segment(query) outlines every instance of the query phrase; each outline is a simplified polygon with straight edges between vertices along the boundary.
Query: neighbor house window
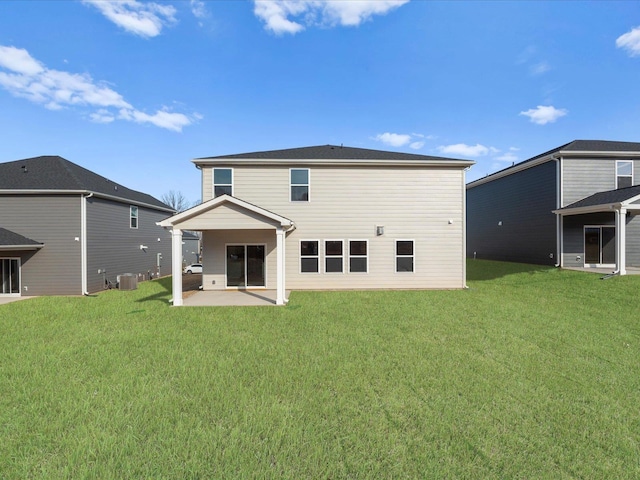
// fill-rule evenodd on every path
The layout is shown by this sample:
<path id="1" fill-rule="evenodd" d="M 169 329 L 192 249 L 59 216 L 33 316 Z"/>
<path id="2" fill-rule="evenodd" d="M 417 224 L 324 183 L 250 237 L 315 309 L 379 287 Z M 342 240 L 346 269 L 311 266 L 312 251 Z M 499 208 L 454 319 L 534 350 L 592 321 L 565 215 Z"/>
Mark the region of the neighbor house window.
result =
<path id="1" fill-rule="evenodd" d="M 301 273 L 319 273 L 319 241 L 315 240 L 300 241 L 300 269 Z"/>
<path id="2" fill-rule="evenodd" d="M 349 240 L 349 272 L 354 273 L 366 273 L 368 270 L 368 245 L 366 240 Z"/>
<path id="3" fill-rule="evenodd" d="M 290 200 L 297 202 L 309 202 L 310 174 L 309 169 L 290 169 Z"/>
<path id="4" fill-rule="evenodd" d="M 344 257 L 343 248 L 343 240 L 327 240 L 325 243 L 325 273 L 343 273 L 343 261 Z"/>
<path id="5" fill-rule="evenodd" d="M 130 206 L 130 228 L 138 229 L 138 207 L 134 206 Z"/>
<path id="6" fill-rule="evenodd" d="M 214 168 L 213 170 L 214 198 L 220 196 L 224 194 L 231 196 L 233 195 L 233 176 L 231 168 Z"/>
<path id="7" fill-rule="evenodd" d="M 629 187 L 633 185 L 633 161 L 616 161 L 616 188 L 622 188 Z"/>
<path id="8" fill-rule="evenodd" d="M 414 272 L 414 242 L 411 240 L 396 240 L 396 272 Z"/>

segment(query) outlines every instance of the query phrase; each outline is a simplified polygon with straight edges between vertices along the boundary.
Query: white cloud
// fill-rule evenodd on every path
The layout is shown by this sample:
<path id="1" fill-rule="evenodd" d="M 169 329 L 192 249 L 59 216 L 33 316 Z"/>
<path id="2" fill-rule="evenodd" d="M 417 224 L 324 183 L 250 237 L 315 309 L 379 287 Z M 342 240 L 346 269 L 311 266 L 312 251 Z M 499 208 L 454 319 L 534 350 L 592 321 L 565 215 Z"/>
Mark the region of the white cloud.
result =
<path id="1" fill-rule="evenodd" d="M 170 112 L 166 109 L 160 110 L 151 116 L 135 108 L 104 82 L 96 82 L 87 74 L 76 74 L 47 68 L 29 54 L 27 50 L 0 45 L 0 85 L 14 96 L 24 98 L 52 110 L 57 110 L 69 107 L 84 108 L 89 110 L 88 115 L 93 122 L 108 123 L 116 119 L 115 109 L 118 118 L 139 123 L 149 123 L 159 127 L 179 132 L 200 117 L 196 115 L 188 116 L 184 114 Z"/>
<path id="2" fill-rule="evenodd" d="M 626 49 L 628 53 L 631 57 L 640 56 L 640 27 L 635 27 L 630 31 L 620 36 L 616 41 L 616 47 Z"/>
<path id="3" fill-rule="evenodd" d="M 254 0 L 254 14 L 265 22 L 265 28 L 277 34 L 289 33 L 294 34 L 304 29 L 306 25 L 317 24 L 351 26 L 357 26 L 375 15 L 382 15 L 409 2 L 411 0 L 299 0 L 295 1 L 287 0 Z"/>
<path id="4" fill-rule="evenodd" d="M 81 0 L 86 4 L 91 5 L 98 9 L 104 16 L 117 25 L 130 33 L 144 37 L 154 37 L 160 34 L 164 26 L 170 25 L 176 22 L 176 10 L 173 6 L 150 2 L 141 2 L 137 0 Z"/>
<path id="5" fill-rule="evenodd" d="M 403 146 L 407 144 L 411 141 L 411 135 L 405 134 L 400 134 L 385 132 L 387 133 L 379 134 L 374 139 L 385 144 L 395 147 L 399 147 Z"/>
<path id="6" fill-rule="evenodd" d="M 523 115 L 529 117 L 531 122 L 540 125 L 544 125 L 548 123 L 552 123 L 561 117 L 567 115 L 568 111 L 565 109 L 557 109 L 552 106 L 542 106 L 538 105 L 535 109 L 530 109 L 526 111 L 522 111 L 519 115 Z"/>
<path id="7" fill-rule="evenodd" d="M 551 69 L 550 65 L 546 62 L 543 61 L 530 66 L 529 70 L 532 75 L 541 75 L 547 72 Z"/>
<path id="8" fill-rule="evenodd" d="M 191 0 L 190 3 L 192 12 L 195 17 L 199 19 L 203 19 L 207 17 L 208 13 L 207 9 L 203 0 Z"/>
<path id="9" fill-rule="evenodd" d="M 455 144 L 437 147 L 437 150 L 441 153 L 449 155 L 457 155 L 467 157 L 472 157 L 487 156 L 490 152 L 494 152 L 498 149 L 491 147 L 487 147 L 480 144 L 474 145 L 476 146 L 459 143 L 460 144 Z"/>
<path id="10" fill-rule="evenodd" d="M 511 151 L 495 158 L 498 160 L 504 162 L 514 162 L 518 161 L 518 156 L 516 155 Z"/>
<path id="11" fill-rule="evenodd" d="M 417 150 L 422 149 L 425 144 L 425 142 L 423 141 L 416 141 L 418 142 L 413 142 L 409 145 L 411 149 Z"/>

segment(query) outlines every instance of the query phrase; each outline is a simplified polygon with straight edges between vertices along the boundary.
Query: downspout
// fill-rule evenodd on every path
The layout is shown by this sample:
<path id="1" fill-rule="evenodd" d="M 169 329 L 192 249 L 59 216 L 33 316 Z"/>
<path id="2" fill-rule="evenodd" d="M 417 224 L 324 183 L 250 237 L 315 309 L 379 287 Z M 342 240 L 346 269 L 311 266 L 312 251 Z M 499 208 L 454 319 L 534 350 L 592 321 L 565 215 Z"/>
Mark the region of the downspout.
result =
<path id="1" fill-rule="evenodd" d="M 466 266 L 467 262 L 466 258 L 467 238 L 466 203 L 466 172 L 471 168 L 470 166 L 463 169 L 462 176 L 462 266 L 463 270 L 462 275 L 462 279 L 463 289 L 468 289 L 469 288 L 466 282 L 467 276 L 467 270 Z"/>
<path id="2" fill-rule="evenodd" d="M 556 260 L 555 267 L 563 267 L 563 216 L 559 214 L 556 214 Z M 556 209 L 562 208 L 563 204 L 563 178 L 562 157 L 558 157 L 552 156 L 552 158 L 556 163 Z"/>
<path id="3" fill-rule="evenodd" d="M 94 193 L 90 193 L 87 195 L 81 195 L 81 288 L 83 296 L 89 294 L 87 285 L 88 283 L 88 278 L 87 243 L 87 199 L 92 197 Z"/>

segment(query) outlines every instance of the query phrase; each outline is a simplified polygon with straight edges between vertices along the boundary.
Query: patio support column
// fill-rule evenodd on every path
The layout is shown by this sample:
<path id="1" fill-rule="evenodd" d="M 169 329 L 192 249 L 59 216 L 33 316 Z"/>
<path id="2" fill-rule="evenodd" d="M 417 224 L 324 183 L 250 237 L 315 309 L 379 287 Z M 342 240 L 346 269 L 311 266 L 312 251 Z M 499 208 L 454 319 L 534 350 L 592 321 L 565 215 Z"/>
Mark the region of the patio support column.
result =
<path id="1" fill-rule="evenodd" d="M 277 274 L 277 280 L 276 305 L 284 305 L 285 302 L 284 297 L 284 231 L 282 227 L 276 227 L 276 252 Z"/>
<path id="2" fill-rule="evenodd" d="M 182 285 L 182 230 L 173 228 L 171 231 L 172 237 L 172 284 L 173 306 L 183 306 Z"/>
<path id="3" fill-rule="evenodd" d="M 616 210 L 616 256 L 617 270 L 619 275 L 626 275 L 626 215 L 627 211 L 625 207 L 621 207 Z"/>

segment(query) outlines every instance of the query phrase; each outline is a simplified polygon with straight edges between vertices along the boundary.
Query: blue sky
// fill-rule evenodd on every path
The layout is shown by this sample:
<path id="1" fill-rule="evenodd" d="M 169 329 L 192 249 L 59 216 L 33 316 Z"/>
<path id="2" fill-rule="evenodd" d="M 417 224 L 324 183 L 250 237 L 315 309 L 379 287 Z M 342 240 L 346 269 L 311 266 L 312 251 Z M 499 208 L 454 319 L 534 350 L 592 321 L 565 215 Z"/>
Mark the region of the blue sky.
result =
<path id="1" fill-rule="evenodd" d="M 173 189 L 194 201 L 200 198 L 200 176 L 190 160 L 197 157 L 326 144 L 334 144 L 476 160 L 466 179 L 472 180 L 576 139 L 640 141 L 640 2 L 518 1 L 338 0 L 215 0 L 117 1 L 97 0 L 26 1 L 0 0 L 0 162 L 42 155 L 59 155 L 120 183 L 158 197 Z"/>

